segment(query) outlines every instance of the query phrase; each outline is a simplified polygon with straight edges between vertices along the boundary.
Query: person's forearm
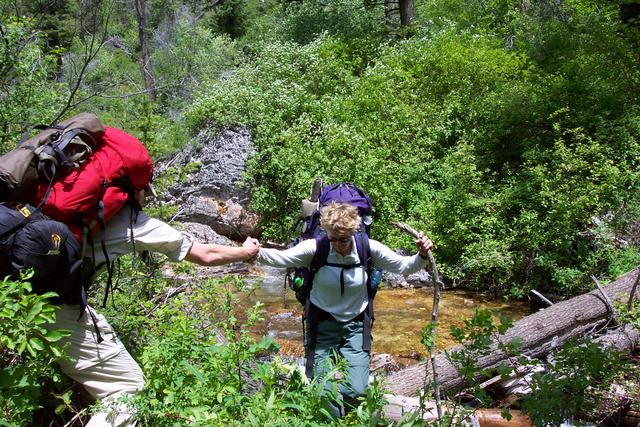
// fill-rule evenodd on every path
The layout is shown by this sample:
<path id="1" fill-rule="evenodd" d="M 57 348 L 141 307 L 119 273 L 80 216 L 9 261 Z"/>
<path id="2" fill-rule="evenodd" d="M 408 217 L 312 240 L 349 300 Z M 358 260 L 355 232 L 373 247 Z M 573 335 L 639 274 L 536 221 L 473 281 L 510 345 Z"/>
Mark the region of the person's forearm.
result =
<path id="1" fill-rule="evenodd" d="M 315 243 L 312 238 L 310 241 L 285 250 L 267 249 L 261 248 L 256 259 L 258 263 L 277 268 L 297 267 L 308 266 L 312 258 L 315 251 Z"/>
<path id="2" fill-rule="evenodd" d="M 216 266 L 236 262 L 247 261 L 251 259 L 253 255 L 250 249 L 243 246 L 237 247 L 212 244 L 204 244 L 195 242 L 185 258 L 188 261 L 205 266 Z"/>
<path id="3" fill-rule="evenodd" d="M 372 252 L 376 266 L 390 272 L 398 274 L 411 274 L 418 271 L 426 265 L 426 260 L 420 257 L 418 253 L 411 256 L 400 256 L 384 245 L 376 241 L 370 240 Z"/>

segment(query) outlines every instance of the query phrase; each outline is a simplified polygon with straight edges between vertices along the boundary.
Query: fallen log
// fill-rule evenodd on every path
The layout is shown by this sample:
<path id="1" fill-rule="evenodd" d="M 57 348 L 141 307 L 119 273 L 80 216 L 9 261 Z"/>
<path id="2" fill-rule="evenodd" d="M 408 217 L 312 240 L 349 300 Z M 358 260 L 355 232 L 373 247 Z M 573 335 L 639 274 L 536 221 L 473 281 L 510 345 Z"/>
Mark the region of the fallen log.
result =
<path id="1" fill-rule="evenodd" d="M 537 358 L 547 354 L 552 350 L 560 347 L 571 338 L 584 336 L 586 334 L 605 327 L 611 320 L 611 313 L 603 296 L 599 290 L 593 291 L 553 305 L 517 321 L 498 341 L 506 343 L 518 337 L 521 341 L 520 351 L 530 357 Z M 390 393 L 407 396 L 415 396 L 417 390 L 428 384 L 431 379 L 423 362 L 390 374 L 386 379 L 387 389 Z M 444 392 L 464 385 L 464 379 L 441 351 L 436 358 L 438 369 L 440 388 Z M 609 299 L 626 303 L 640 270 L 635 270 L 625 274 L 602 289 Z M 498 349 L 497 341 L 488 355 L 477 358 L 476 365 L 483 369 L 493 369 L 505 363 L 509 356 Z M 462 349 L 458 347 L 448 351 L 454 352 Z"/>
<path id="2" fill-rule="evenodd" d="M 413 397 L 385 394 L 385 398 L 387 401 L 384 411 L 386 417 L 394 421 L 400 421 L 405 414 L 410 413 L 417 413 L 420 409 L 420 403 L 419 398 Z M 422 421 L 434 421 L 438 420 L 437 406 L 434 401 L 428 401 L 423 403 L 423 410 Z M 450 412 L 445 409 L 446 414 Z"/>

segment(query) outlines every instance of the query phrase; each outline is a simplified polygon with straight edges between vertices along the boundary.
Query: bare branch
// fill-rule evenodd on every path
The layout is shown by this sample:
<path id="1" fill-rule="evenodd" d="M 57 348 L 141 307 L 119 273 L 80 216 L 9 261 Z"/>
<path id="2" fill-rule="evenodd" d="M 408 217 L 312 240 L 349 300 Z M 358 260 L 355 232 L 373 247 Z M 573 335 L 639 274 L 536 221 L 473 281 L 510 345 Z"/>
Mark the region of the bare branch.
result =
<path id="1" fill-rule="evenodd" d="M 109 6 L 103 6 L 103 2 L 99 1 L 95 7 L 88 13 L 91 20 L 94 25 L 94 30 L 97 25 L 101 26 L 100 40 L 98 43 L 98 31 L 90 31 L 86 28 L 84 23 L 86 16 L 83 12 L 83 7 L 81 7 L 79 19 L 80 25 L 80 29 L 79 33 L 84 45 L 84 58 L 79 72 L 73 84 L 65 105 L 57 115 L 51 122 L 51 125 L 55 123 L 70 109 L 79 103 L 74 103 L 74 99 L 88 71 L 89 66 L 97 56 L 107 39 L 108 31 L 108 27 L 111 11 L 111 2 L 108 2 Z M 84 37 L 86 33 L 90 34 L 90 40 L 88 44 Z"/>
<path id="2" fill-rule="evenodd" d="M 434 392 L 434 396 L 436 404 L 439 419 L 443 418 L 443 413 L 440 394 L 440 385 L 438 380 L 438 376 L 436 358 L 435 339 L 437 327 L 438 316 L 440 296 L 440 289 L 439 285 L 440 281 L 439 275 L 436 263 L 431 250 L 429 250 L 428 255 L 429 261 L 431 265 L 434 287 L 433 301 L 431 321 L 431 329 L 433 336 L 429 349 L 431 363 Z M 395 226 L 416 238 L 420 237 L 420 233 L 407 224 L 398 222 L 392 222 Z"/>
<path id="3" fill-rule="evenodd" d="M 616 311 L 611 300 L 608 296 L 604 291 L 596 277 L 592 275 L 591 278 L 600 292 L 600 293 L 603 297 L 604 301 L 608 308 L 611 313 L 613 319 L 616 319 L 618 316 Z"/>
<path id="4" fill-rule="evenodd" d="M 635 297 L 635 294 L 638 286 L 640 282 L 640 270 L 638 270 L 638 274 L 635 281 L 631 291 L 630 294 L 629 299 L 627 303 L 627 311 L 631 311 L 632 302 Z"/>

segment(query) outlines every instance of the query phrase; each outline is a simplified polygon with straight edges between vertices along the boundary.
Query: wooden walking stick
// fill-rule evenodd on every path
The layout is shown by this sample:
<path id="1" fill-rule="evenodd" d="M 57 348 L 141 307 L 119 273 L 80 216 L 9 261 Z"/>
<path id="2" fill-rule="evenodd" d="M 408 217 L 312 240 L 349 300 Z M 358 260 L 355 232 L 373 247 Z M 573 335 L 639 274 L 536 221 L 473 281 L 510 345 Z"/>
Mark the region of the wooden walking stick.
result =
<path id="1" fill-rule="evenodd" d="M 432 311 L 431 320 L 431 329 L 433 337 L 429 347 L 429 351 L 432 369 L 432 373 L 434 386 L 434 392 L 438 418 L 441 419 L 443 415 L 440 396 L 440 386 L 438 380 L 438 375 L 436 365 L 436 358 L 435 343 L 436 329 L 438 317 L 438 312 L 440 297 L 440 279 L 436 263 L 431 250 L 428 250 L 428 259 L 430 263 L 434 286 Z M 392 224 L 417 239 L 420 233 L 407 224 L 398 222 L 393 222 Z"/>

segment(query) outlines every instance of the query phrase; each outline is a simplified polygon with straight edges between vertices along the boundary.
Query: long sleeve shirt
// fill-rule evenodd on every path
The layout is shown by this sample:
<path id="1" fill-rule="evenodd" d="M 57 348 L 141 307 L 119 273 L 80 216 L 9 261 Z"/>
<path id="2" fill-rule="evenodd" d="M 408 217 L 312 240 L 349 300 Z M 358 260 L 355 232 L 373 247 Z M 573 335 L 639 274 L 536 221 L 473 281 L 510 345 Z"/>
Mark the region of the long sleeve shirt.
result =
<path id="1" fill-rule="evenodd" d="M 344 294 L 341 294 L 340 281 L 341 267 L 325 265 L 318 270 L 314 277 L 313 285 L 310 296 L 310 301 L 319 308 L 331 314 L 337 321 L 344 322 L 349 321 L 364 311 L 368 303 L 366 284 L 368 278 L 367 273 L 362 267 L 344 269 Z M 257 262 L 277 268 L 300 267 L 309 267 L 316 252 L 316 239 L 307 239 L 294 247 L 284 250 L 261 248 L 257 257 Z M 399 274 L 412 274 L 425 266 L 426 260 L 420 257 L 417 253 L 412 256 L 403 256 L 399 255 L 383 244 L 375 240 L 370 239 L 370 249 L 373 266 L 391 272 Z M 356 247 L 355 238 L 352 236 L 352 251 L 345 256 L 338 253 L 331 242 L 327 259 L 327 263 L 346 265 L 361 264 Z"/>
<path id="2" fill-rule="evenodd" d="M 170 260 L 175 262 L 184 260 L 193 243 L 192 238 L 161 221 L 147 216 L 143 211 L 139 212 L 135 221 L 132 221 L 132 208 L 127 205 L 116 214 L 106 226 L 104 241 L 110 261 L 125 254 L 147 250 L 164 254 Z M 102 243 L 99 233 L 94 239 L 93 245 L 94 251 L 87 250 L 85 256 L 90 257 L 94 255 L 96 266 L 106 261 L 101 245 Z"/>

